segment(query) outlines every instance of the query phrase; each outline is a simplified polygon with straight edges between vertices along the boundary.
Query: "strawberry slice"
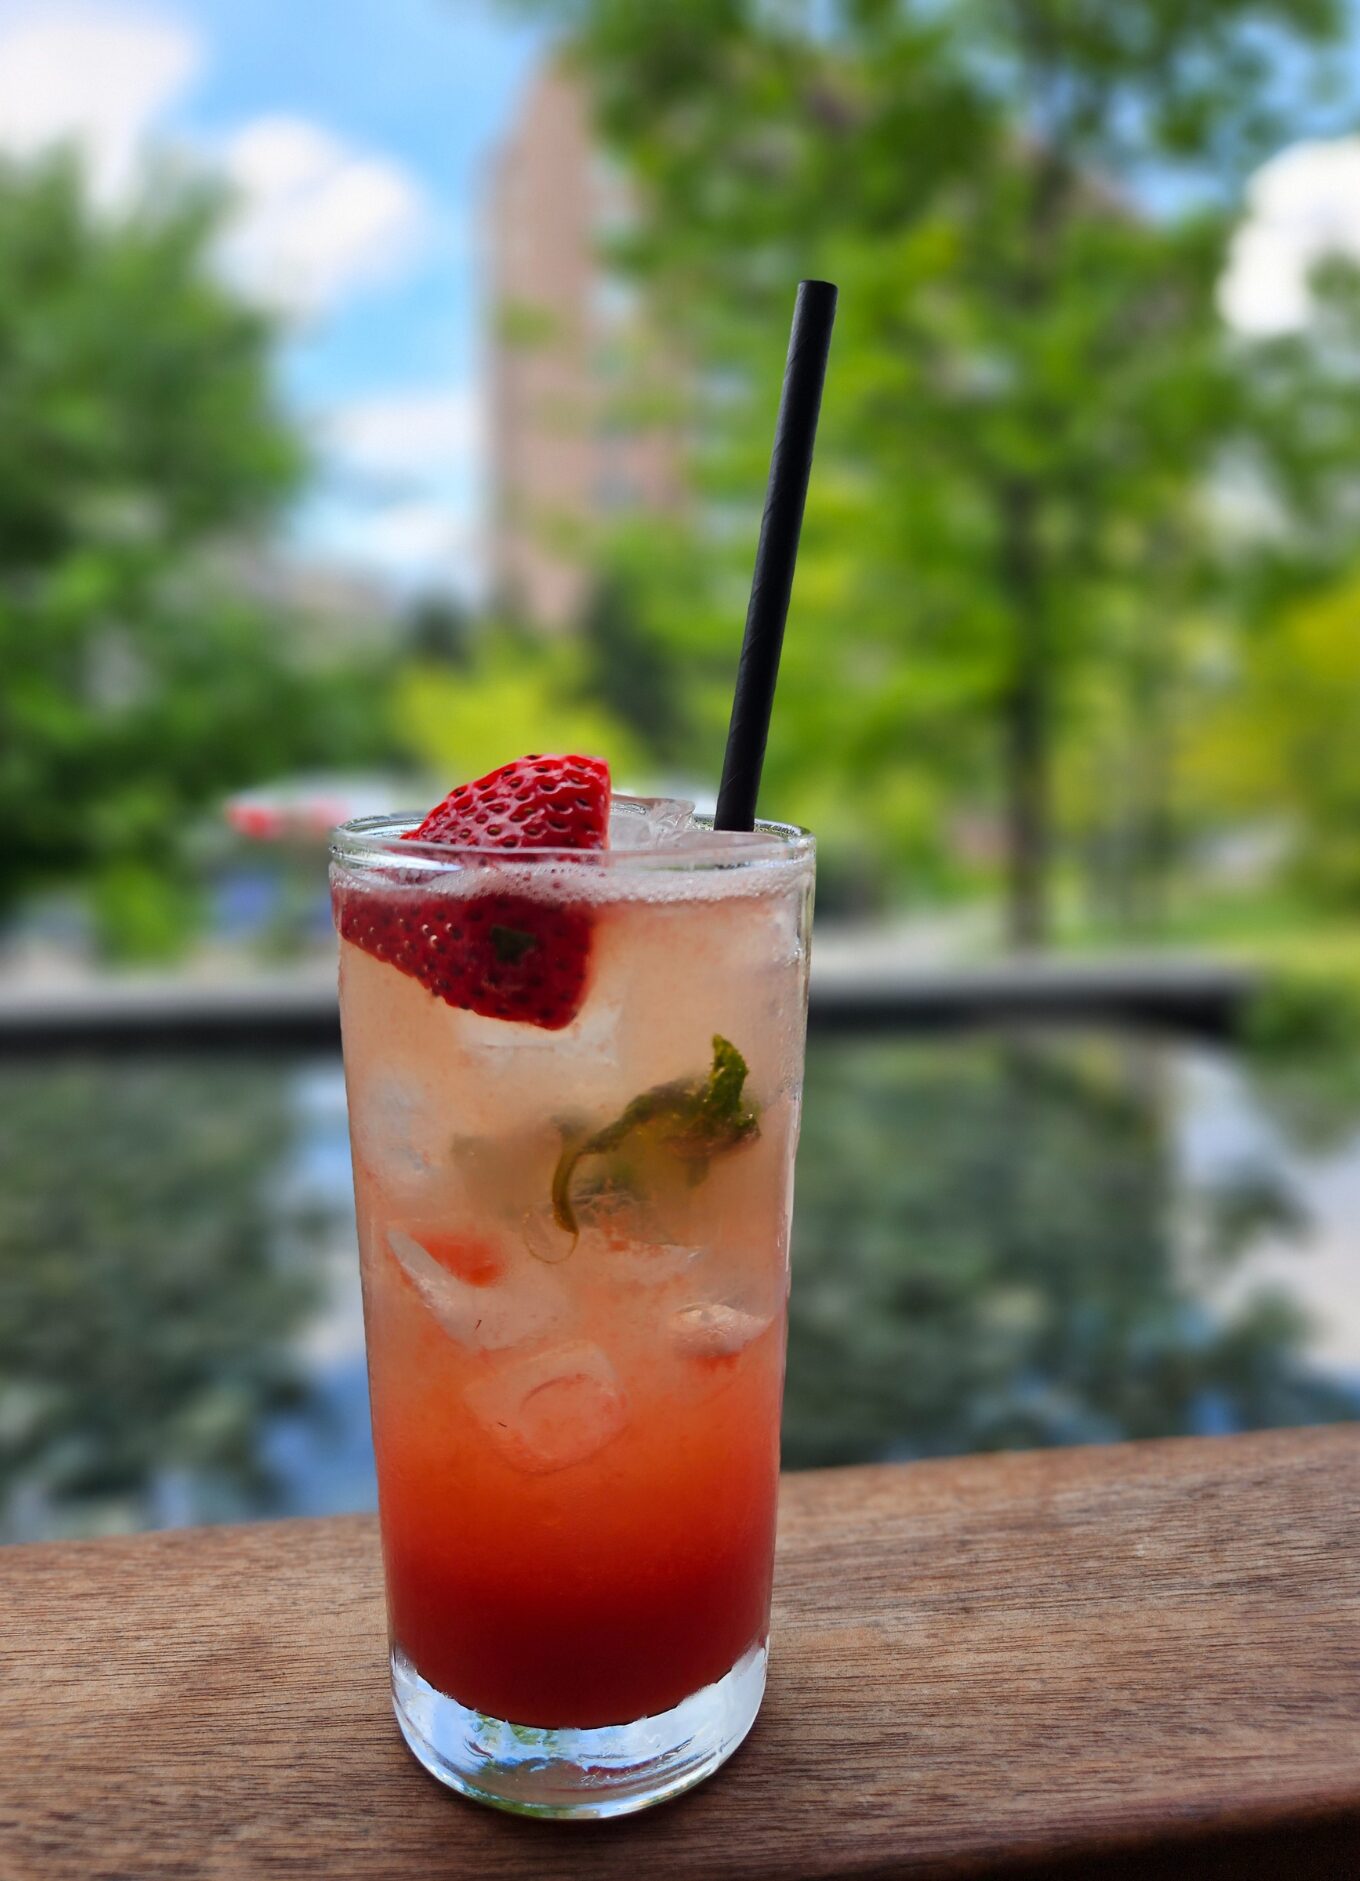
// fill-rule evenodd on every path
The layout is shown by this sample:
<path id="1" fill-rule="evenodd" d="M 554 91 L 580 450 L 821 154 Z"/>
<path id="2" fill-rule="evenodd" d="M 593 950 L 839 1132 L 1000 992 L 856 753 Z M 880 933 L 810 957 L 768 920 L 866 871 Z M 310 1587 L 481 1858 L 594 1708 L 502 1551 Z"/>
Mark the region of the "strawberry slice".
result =
<path id="1" fill-rule="evenodd" d="M 602 760 L 583 756 L 530 755 L 505 765 L 474 782 L 456 787 L 405 839 L 511 850 L 525 847 L 599 850 L 607 846 L 611 782 L 608 767 Z"/>
<path id="2" fill-rule="evenodd" d="M 580 1009 L 589 973 L 593 915 L 588 908 L 511 892 L 440 893 L 412 884 L 338 883 L 333 894 L 336 924 L 342 938 L 413 978 L 450 1006 L 551 1030 L 567 1027 Z M 531 756 L 451 792 L 408 838 L 468 848 L 523 851 L 538 848 L 598 850 L 607 845 L 610 786 L 607 765 L 594 758 Z"/>
<path id="3" fill-rule="evenodd" d="M 421 1222 L 397 1223 L 398 1230 L 408 1236 L 443 1268 L 466 1285 L 479 1288 L 493 1285 L 503 1278 L 506 1265 L 504 1257 L 494 1243 L 480 1235 Z"/>
<path id="4" fill-rule="evenodd" d="M 335 895 L 336 922 L 342 937 L 415 979 L 450 1006 L 554 1030 L 570 1024 L 579 1009 L 588 975 L 592 925 L 590 911 L 518 895 L 494 893 L 470 897 L 424 893 L 407 887 L 385 893 L 365 887 L 339 887 Z"/>

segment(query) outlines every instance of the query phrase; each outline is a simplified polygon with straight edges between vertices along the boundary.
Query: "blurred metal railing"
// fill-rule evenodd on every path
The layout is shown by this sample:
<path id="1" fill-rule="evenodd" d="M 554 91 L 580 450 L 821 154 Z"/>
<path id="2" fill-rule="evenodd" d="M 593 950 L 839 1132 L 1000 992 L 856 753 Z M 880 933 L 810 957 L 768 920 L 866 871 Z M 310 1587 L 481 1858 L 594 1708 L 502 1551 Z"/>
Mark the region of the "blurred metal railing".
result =
<path id="1" fill-rule="evenodd" d="M 809 1024 L 816 1033 L 947 1032 L 981 1026 L 1024 1025 L 1158 1029 L 1212 1039 L 1231 1037 L 1258 982 L 1251 969 L 1221 962 L 1159 956 L 1083 960 L 1061 959 L 1010 960 L 978 967 L 857 970 L 842 952 L 834 964 L 814 966 Z M 131 977 L 33 988 L 0 986 L 0 1060 L 62 1054 L 321 1053 L 338 1050 L 339 1032 L 333 971 L 312 969 L 218 982 L 178 977 Z"/>

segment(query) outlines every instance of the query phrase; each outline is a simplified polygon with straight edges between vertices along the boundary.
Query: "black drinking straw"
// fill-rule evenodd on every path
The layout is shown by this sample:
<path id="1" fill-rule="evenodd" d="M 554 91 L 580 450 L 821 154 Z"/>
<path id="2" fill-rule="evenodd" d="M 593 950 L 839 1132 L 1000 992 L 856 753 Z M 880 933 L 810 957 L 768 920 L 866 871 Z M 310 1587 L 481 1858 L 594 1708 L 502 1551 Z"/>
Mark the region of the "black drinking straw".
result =
<path id="1" fill-rule="evenodd" d="M 804 280 L 798 286 L 757 552 L 714 823 L 716 829 L 750 831 L 753 827 L 837 300 L 837 287 L 825 281 Z"/>

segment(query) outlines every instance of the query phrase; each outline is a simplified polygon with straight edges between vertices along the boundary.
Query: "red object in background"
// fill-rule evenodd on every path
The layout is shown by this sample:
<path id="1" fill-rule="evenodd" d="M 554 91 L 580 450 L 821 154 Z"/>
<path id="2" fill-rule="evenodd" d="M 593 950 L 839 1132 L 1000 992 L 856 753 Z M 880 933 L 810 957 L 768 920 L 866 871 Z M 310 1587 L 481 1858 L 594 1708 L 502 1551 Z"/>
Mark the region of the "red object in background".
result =
<path id="1" fill-rule="evenodd" d="M 251 840 L 269 840 L 279 837 L 282 829 L 282 820 L 278 812 L 264 803 L 241 801 L 229 804 L 227 810 L 227 820 L 237 832 Z"/>
<path id="2" fill-rule="evenodd" d="M 392 780 L 364 777 L 347 778 L 327 777 L 289 780 L 237 793 L 224 806 L 225 820 L 234 831 L 250 841 L 271 842 L 298 840 L 321 847 L 332 830 L 351 819 L 388 812 L 393 803 L 409 793 L 409 788 Z"/>

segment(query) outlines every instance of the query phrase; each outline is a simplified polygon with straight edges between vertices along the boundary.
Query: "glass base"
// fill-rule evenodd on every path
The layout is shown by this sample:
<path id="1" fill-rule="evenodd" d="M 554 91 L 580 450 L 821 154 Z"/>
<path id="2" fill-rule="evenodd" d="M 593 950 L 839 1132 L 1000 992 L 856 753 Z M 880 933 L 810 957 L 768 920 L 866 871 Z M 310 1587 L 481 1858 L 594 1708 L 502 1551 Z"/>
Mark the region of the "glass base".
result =
<path id="1" fill-rule="evenodd" d="M 764 1691 L 767 1653 L 763 1645 L 752 1649 L 723 1677 L 666 1712 L 625 1724 L 589 1729 L 540 1729 L 507 1723 L 469 1709 L 428 1684 L 399 1650 L 391 1654 L 394 1706 L 400 1730 L 417 1760 L 439 1781 L 469 1797 L 507 1811 L 537 1817 L 593 1819 L 632 1813 L 680 1794 L 717 1769 L 743 1741 L 755 1720 Z"/>

